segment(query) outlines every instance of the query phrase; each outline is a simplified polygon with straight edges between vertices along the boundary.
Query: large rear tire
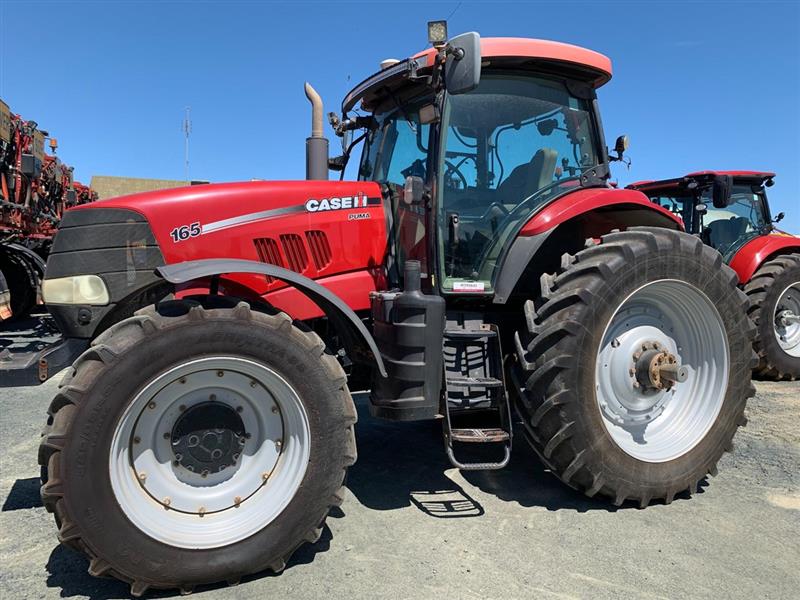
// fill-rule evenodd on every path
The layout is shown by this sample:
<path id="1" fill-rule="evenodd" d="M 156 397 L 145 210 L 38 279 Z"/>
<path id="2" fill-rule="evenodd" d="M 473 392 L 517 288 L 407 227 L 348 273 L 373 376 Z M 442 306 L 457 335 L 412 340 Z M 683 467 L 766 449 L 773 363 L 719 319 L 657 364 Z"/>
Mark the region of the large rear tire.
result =
<path id="1" fill-rule="evenodd" d="M 657 498 L 669 504 L 680 491 L 694 492 L 702 478 L 717 471 L 715 466 L 723 452 L 732 448 L 732 438 L 738 426 L 745 424 L 745 400 L 755 392 L 749 377 L 754 360 L 751 344 L 753 328 L 746 315 L 746 297 L 737 289 L 735 273 L 722 264 L 720 255 L 693 236 L 665 229 L 638 228 L 620 233 L 612 233 L 573 256 L 564 255 L 559 273 L 542 277 L 542 297 L 526 303 L 526 328 L 516 335 L 517 359 L 511 370 L 519 394 L 517 406 L 524 420 L 526 437 L 551 471 L 568 485 L 591 496 L 598 494 L 611 498 L 617 506 L 630 499 L 644 507 Z"/>
<path id="2" fill-rule="evenodd" d="M 776 257 L 763 264 L 756 272 L 744 288 L 750 302 L 749 314 L 755 323 L 757 330 L 754 347 L 759 359 L 755 374 L 762 378 L 776 380 L 795 380 L 800 378 L 800 254 L 794 253 Z"/>
<path id="3" fill-rule="evenodd" d="M 68 373 L 51 405 L 38 460 L 46 468 L 42 496 L 46 508 L 55 515 L 60 541 L 88 555 L 91 575 L 115 577 L 130 583 L 136 597 L 150 588 L 178 588 L 189 592 L 195 585 L 226 581 L 234 584 L 245 575 L 269 569 L 278 573 L 301 544 L 318 540 L 329 509 L 342 503 L 345 471 L 356 459 L 354 429 L 356 414 L 341 367 L 316 334 L 291 321 L 287 315 L 256 312 L 243 302 L 232 308 L 205 308 L 196 302 L 168 301 L 119 323 L 99 336 Z"/>
<path id="4" fill-rule="evenodd" d="M 0 248 L 0 270 L 5 281 L 7 297 L 6 311 L 0 305 L 0 320 L 5 320 L 13 318 L 21 318 L 28 314 L 36 304 L 40 283 L 40 276 L 35 265 L 29 258 L 11 248 Z M 0 295 L 2 295 L 2 287 L 0 283 Z M 1 303 L 4 298 L 0 298 Z"/>

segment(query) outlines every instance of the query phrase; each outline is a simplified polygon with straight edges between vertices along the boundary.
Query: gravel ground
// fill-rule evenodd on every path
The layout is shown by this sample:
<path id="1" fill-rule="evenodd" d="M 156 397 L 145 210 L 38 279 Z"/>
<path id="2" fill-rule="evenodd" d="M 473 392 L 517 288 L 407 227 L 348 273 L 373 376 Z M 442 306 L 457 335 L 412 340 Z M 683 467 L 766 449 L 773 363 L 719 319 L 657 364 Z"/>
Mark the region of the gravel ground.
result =
<path id="1" fill-rule="evenodd" d="M 618 509 L 572 492 L 545 471 L 519 438 L 511 465 L 501 472 L 461 473 L 447 464 L 439 431 L 432 423 L 412 424 L 386 423 L 369 418 L 364 394 L 357 396 L 360 418 L 358 426 L 359 460 L 350 473 L 347 502 L 329 518 L 320 542 L 301 548 L 283 574 L 251 577 L 236 588 L 218 587 L 195 592 L 206 598 L 319 598 L 323 597 L 462 598 L 799 598 L 800 580 L 800 383 L 757 383 L 758 394 L 748 406 L 749 425 L 737 435 L 735 451 L 722 459 L 719 475 L 705 483 L 701 494 L 641 510 L 629 505 Z M 53 520 L 40 504 L 36 449 L 44 412 L 57 384 L 52 380 L 40 388 L 0 388 L 0 598 L 90 598 L 99 600 L 128 597 L 128 588 L 119 582 L 89 577 L 84 557 L 57 545 Z"/>

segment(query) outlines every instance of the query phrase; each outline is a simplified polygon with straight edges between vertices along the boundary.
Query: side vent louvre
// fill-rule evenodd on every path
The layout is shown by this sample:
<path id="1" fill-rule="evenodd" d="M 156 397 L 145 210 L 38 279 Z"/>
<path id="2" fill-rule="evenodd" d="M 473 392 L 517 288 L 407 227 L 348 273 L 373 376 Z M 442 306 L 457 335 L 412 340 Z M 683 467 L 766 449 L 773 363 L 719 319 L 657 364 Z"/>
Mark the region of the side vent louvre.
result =
<path id="1" fill-rule="evenodd" d="M 281 257 L 278 245 L 274 239 L 268 238 L 255 238 L 253 241 L 259 260 L 264 263 L 282 267 L 284 267 L 284 263 Z M 272 283 L 275 279 L 266 275 L 266 279 L 268 283 Z"/>
<path id="2" fill-rule="evenodd" d="M 280 236 L 282 247 L 288 263 L 288 268 L 295 272 L 302 273 L 308 267 L 308 257 L 301 237 L 296 234 L 285 234 Z"/>
<path id="3" fill-rule="evenodd" d="M 332 256 L 330 247 L 327 236 L 324 232 L 315 230 L 305 232 L 306 238 L 311 255 L 317 270 L 321 270 L 330 264 Z"/>

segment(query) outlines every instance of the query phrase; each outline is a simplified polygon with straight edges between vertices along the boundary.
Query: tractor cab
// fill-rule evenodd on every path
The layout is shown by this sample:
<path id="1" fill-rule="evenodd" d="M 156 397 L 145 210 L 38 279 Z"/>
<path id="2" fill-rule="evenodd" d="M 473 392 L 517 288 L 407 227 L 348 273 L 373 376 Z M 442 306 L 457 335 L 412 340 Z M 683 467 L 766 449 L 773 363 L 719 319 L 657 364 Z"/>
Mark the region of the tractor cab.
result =
<path id="1" fill-rule="evenodd" d="M 557 42 L 508 38 L 477 38 L 477 34 L 464 34 L 448 42 L 433 40 L 434 48 L 401 62 L 384 61 L 382 70 L 356 87 L 345 99 L 337 130 L 348 142 L 347 129 L 362 129 L 363 149 L 358 171 L 358 179 L 378 182 L 383 186 L 393 220 L 395 273 L 399 274 L 406 259 L 420 260 L 424 287 L 441 294 L 492 295 L 500 266 L 510 246 L 529 217 L 555 199 L 580 187 L 607 186 L 608 158 L 597 109 L 595 89 L 611 78 L 610 60 L 598 53 Z M 370 116 L 350 117 L 356 104 Z"/>
<path id="2" fill-rule="evenodd" d="M 718 250 L 728 262 L 745 243 L 756 237 L 769 233 L 782 215 L 773 220 L 769 210 L 765 189 L 773 184 L 774 173 L 742 171 L 720 172 L 704 171 L 690 174 L 681 178 L 648 182 L 637 182 L 627 187 L 643 192 L 655 203 L 680 217 L 689 232 L 699 235 L 704 242 Z"/>

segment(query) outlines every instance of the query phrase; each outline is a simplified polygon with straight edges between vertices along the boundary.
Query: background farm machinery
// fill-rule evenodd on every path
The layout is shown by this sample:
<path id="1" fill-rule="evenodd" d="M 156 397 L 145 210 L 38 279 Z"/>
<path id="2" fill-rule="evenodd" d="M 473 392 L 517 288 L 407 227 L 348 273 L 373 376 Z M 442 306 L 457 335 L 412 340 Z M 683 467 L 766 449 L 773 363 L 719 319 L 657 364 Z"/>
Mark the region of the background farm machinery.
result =
<path id="1" fill-rule="evenodd" d="M 26 315 L 38 301 L 40 282 L 44 272 L 44 264 L 63 212 L 70 207 L 95 201 L 98 195 L 90 188 L 74 181 L 72 167 L 65 164 L 55 155 L 57 141 L 39 128 L 37 123 L 12 112 L 7 104 L 0 100 L 0 321 Z M 50 154 L 45 153 L 45 139 L 49 142 Z"/>

